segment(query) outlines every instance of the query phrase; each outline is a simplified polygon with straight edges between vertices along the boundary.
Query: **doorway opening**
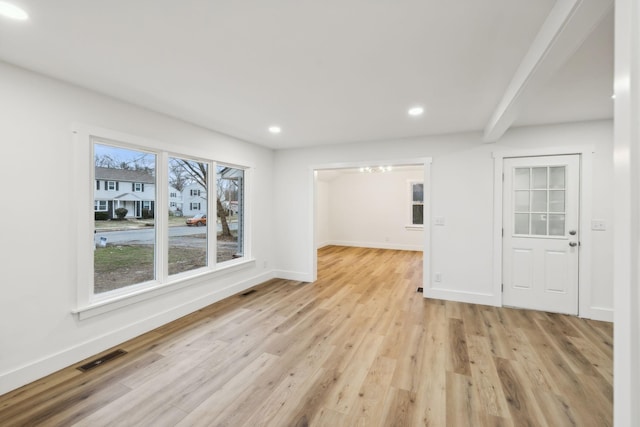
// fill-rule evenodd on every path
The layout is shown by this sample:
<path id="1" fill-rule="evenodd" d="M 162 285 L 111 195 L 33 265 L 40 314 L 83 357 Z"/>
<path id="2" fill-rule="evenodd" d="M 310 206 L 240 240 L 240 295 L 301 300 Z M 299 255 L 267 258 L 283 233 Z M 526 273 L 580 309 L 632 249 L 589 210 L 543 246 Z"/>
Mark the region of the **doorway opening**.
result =
<path id="1" fill-rule="evenodd" d="M 318 268 L 318 249 L 328 246 L 337 246 L 418 251 L 422 252 L 422 282 L 420 287 L 425 288 L 429 278 L 430 256 L 429 246 L 430 238 L 430 159 L 421 158 L 402 161 L 394 161 L 323 165 L 312 168 L 313 190 L 313 241 L 312 256 L 313 280 L 317 280 Z"/>

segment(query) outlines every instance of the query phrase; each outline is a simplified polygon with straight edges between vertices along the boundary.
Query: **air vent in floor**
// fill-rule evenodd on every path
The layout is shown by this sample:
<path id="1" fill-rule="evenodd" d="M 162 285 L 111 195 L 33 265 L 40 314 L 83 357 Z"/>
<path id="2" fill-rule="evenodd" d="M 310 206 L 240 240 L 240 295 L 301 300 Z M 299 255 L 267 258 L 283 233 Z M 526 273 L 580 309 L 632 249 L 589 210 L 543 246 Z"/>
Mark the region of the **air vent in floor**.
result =
<path id="1" fill-rule="evenodd" d="M 114 351 L 81 366 L 77 368 L 79 371 L 86 372 L 95 368 L 107 362 L 115 359 L 127 353 L 126 351 L 119 349 Z"/>

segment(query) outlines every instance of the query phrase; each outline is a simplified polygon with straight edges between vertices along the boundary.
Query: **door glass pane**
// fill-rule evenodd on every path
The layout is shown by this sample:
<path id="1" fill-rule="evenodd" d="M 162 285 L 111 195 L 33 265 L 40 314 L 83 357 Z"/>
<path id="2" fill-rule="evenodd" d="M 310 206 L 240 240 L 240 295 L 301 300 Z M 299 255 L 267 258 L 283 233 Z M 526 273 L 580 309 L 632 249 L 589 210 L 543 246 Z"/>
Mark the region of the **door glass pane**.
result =
<path id="1" fill-rule="evenodd" d="M 181 158 L 169 158 L 168 166 L 169 210 L 169 260 L 168 267 L 170 275 L 192 270 L 207 266 L 207 241 L 208 237 L 207 216 L 207 182 L 208 164 Z"/>
<path id="2" fill-rule="evenodd" d="M 529 212 L 530 208 L 529 191 L 515 191 L 515 210 L 519 212 Z"/>
<path id="3" fill-rule="evenodd" d="M 538 191 L 532 191 L 532 212 L 547 212 L 547 191 L 540 190 Z"/>
<path id="4" fill-rule="evenodd" d="M 537 168 L 532 168 L 533 184 L 532 188 L 539 189 L 547 189 L 547 167 L 535 167 Z"/>
<path id="5" fill-rule="evenodd" d="M 524 189 L 528 190 L 530 187 L 530 168 L 515 168 L 514 185 L 516 189 Z"/>
<path id="6" fill-rule="evenodd" d="M 547 235 L 547 214 L 531 214 L 531 235 Z"/>
<path id="7" fill-rule="evenodd" d="M 514 216 L 514 234 L 520 234 L 529 235 L 529 214 L 516 213 Z"/>
<path id="8" fill-rule="evenodd" d="M 565 209 L 565 190 L 553 190 L 555 191 L 550 191 L 549 196 L 549 212 L 559 212 L 564 213 Z"/>
<path id="9" fill-rule="evenodd" d="M 549 187 L 555 189 L 561 189 L 565 188 L 565 166 L 558 167 L 550 167 L 550 183 Z"/>
<path id="10" fill-rule="evenodd" d="M 155 243 L 156 239 L 155 218 L 156 156 L 150 153 L 103 144 L 94 144 L 95 165 L 95 180 L 108 183 L 99 187 L 94 185 L 94 200 L 102 201 L 96 206 L 107 208 L 95 213 L 94 290 L 95 295 L 132 285 L 155 280 Z M 140 191 L 135 191 L 137 182 Z"/>
<path id="11" fill-rule="evenodd" d="M 558 236 L 565 236 L 565 215 L 551 214 L 549 217 L 549 235 Z"/>

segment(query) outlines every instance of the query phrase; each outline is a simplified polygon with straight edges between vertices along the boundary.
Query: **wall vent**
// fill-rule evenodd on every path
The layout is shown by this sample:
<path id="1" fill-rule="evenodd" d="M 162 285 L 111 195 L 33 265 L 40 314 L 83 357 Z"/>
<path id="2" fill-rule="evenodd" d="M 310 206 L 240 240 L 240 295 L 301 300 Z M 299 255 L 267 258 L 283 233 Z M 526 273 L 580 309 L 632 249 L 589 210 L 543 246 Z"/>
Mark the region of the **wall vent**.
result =
<path id="1" fill-rule="evenodd" d="M 107 362 L 115 359 L 128 353 L 123 350 L 119 349 L 112 352 L 102 356 L 94 360 L 79 367 L 77 369 L 83 372 L 86 372 L 95 368 Z"/>

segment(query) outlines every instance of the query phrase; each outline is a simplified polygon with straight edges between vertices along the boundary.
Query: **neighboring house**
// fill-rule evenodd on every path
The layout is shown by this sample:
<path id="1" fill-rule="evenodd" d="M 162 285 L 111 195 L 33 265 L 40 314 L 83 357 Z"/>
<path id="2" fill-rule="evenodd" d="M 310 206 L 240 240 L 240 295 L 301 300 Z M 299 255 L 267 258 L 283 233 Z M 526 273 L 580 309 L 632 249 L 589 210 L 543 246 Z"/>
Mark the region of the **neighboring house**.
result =
<path id="1" fill-rule="evenodd" d="M 238 201 L 223 201 L 222 204 L 225 209 L 227 209 L 230 215 L 237 215 L 239 210 L 239 205 Z"/>
<path id="2" fill-rule="evenodd" d="M 146 171 L 99 167 L 95 167 L 94 212 L 107 212 L 110 219 L 117 217 L 115 211 L 119 208 L 127 208 L 126 218 L 141 218 L 145 216 L 153 216 L 155 195 L 155 178 Z"/>
<path id="3" fill-rule="evenodd" d="M 182 194 L 183 210 L 183 215 L 190 217 L 200 213 L 207 213 L 207 205 L 206 190 L 199 184 L 193 183 L 184 187 Z"/>
<path id="4" fill-rule="evenodd" d="M 169 185 L 169 212 L 174 215 L 179 216 L 183 215 L 183 202 L 182 193 L 175 188 Z"/>

